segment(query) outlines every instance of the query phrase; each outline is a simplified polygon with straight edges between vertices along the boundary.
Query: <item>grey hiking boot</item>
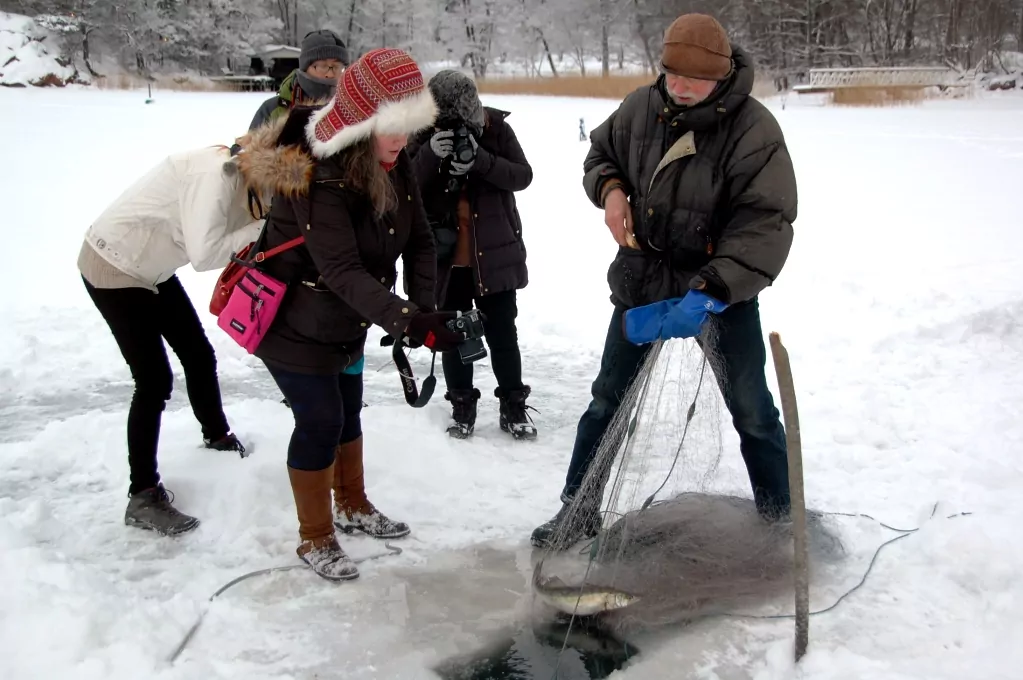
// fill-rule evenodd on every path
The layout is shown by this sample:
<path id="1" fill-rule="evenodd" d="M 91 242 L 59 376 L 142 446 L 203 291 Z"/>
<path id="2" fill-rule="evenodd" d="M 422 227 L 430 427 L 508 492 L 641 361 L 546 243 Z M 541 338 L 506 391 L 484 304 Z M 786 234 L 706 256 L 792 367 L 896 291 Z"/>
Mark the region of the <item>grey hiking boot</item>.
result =
<path id="1" fill-rule="evenodd" d="M 556 540 L 559 544 L 559 549 L 563 549 L 581 540 L 591 538 L 597 535 L 601 527 L 602 521 L 599 509 L 579 509 L 572 518 L 571 526 L 564 526 L 570 511 L 570 505 L 565 503 L 555 516 L 546 522 L 535 528 L 531 535 L 531 542 L 533 546 L 545 548 L 553 547 Z"/>
<path id="2" fill-rule="evenodd" d="M 185 514 L 173 507 L 171 497 L 161 483 L 156 486 L 136 493 L 130 497 L 124 519 L 126 525 L 154 531 L 169 536 L 185 533 L 197 527 L 200 523 L 198 519 Z"/>

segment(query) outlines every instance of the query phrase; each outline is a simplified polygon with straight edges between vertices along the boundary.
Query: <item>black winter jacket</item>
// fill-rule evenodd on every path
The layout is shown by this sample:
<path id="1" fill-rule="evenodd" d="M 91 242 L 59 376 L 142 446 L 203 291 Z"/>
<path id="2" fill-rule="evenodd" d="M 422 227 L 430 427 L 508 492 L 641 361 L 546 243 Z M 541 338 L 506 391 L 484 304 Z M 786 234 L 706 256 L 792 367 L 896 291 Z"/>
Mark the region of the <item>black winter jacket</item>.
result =
<path id="1" fill-rule="evenodd" d="M 591 133 L 591 148 L 584 162 L 583 186 L 590 200 L 600 208 L 609 188 L 619 184 L 629 198 L 639 249 L 621 247 L 607 274 L 614 304 L 629 308 L 684 295 L 689 288 L 705 285 L 705 292 L 730 304 L 751 299 L 775 280 L 788 258 L 797 211 L 797 192 L 793 166 L 780 126 L 767 108 L 750 96 L 755 71 L 742 49 L 733 45 L 736 70 L 708 99 L 692 107 L 678 107 L 667 97 L 663 74 L 654 85 L 645 86 L 628 95 L 615 112 Z"/>
<path id="2" fill-rule="evenodd" d="M 314 160 L 305 145 L 304 130 L 311 111 L 295 108 L 288 115 L 267 123 L 250 134 L 238 166 L 249 183 L 274 194 L 262 247 L 264 251 L 303 235 L 306 242 L 266 260 L 260 268 L 289 286 L 275 319 L 254 354 L 262 360 L 295 372 L 318 374 L 339 373 L 363 356 L 368 327 L 375 324 L 394 337 L 399 339 L 412 316 L 420 310 L 435 311 L 436 251 L 407 153 L 402 152 L 389 174 L 398 202 L 397 208 L 377 220 L 368 197 L 348 186 L 341 164 L 343 152 L 323 160 Z M 393 292 L 397 278 L 396 263 L 401 258 L 410 288 L 407 301 Z"/>
<path id="3" fill-rule="evenodd" d="M 476 296 L 523 288 L 528 284 L 527 256 L 519 214 L 514 193 L 526 189 L 532 182 L 533 173 L 513 130 L 507 122 L 508 112 L 484 106 L 487 122 L 478 141 L 479 146 L 474 164 L 466 176 L 471 220 L 472 254 L 471 258 Z M 438 300 L 443 300 L 452 253 L 443 250 L 444 231 L 457 230 L 457 215 L 458 191 L 452 192 L 449 186 L 448 161 L 442 163 L 432 151 L 429 142 L 434 130 L 427 130 L 411 141 L 408 147 L 429 220 L 438 237 Z"/>

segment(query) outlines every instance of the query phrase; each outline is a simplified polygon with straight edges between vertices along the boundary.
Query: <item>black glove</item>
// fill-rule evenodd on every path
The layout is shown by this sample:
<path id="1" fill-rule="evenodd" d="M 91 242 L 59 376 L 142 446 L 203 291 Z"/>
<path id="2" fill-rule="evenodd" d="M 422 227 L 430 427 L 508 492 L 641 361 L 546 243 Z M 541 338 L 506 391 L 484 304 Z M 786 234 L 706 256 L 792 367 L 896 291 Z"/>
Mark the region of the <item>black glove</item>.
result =
<path id="1" fill-rule="evenodd" d="M 410 319 L 406 333 L 411 342 L 409 346 L 425 346 L 437 352 L 453 351 L 465 339 L 463 335 L 449 329 L 445 324 L 457 317 L 455 312 L 441 311 L 443 312 L 419 312 Z"/>

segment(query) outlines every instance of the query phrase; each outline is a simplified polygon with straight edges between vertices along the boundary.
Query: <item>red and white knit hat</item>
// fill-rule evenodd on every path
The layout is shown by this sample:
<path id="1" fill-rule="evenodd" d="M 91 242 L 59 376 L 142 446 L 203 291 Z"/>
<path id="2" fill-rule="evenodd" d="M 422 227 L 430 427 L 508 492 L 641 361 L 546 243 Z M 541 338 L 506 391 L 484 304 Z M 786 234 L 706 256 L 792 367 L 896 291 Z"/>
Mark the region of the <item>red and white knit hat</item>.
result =
<path id="1" fill-rule="evenodd" d="M 314 156 L 325 159 L 374 134 L 413 134 L 433 124 L 437 114 L 437 106 L 415 61 L 403 50 L 391 48 L 370 50 L 346 69 L 338 82 L 332 102 L 315 113 L 306 125 L 306 136 Z"/>

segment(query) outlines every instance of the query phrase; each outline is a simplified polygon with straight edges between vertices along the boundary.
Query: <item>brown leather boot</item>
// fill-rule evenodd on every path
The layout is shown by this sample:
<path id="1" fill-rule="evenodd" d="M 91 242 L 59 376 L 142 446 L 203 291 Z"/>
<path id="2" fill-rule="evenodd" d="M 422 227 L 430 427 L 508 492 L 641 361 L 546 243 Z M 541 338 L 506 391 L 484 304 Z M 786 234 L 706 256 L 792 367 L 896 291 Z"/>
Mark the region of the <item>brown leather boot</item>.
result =
<path id="1" fill-rule="evenodd" d="M 355 440 L 338 446 L 335 451 L 334 478 L 334 500 L 336 514 L 334 524 L 340 531 L 351 535 L 356 529 L 376 538 L 385 539 L 402 537 L 410 533 L 410 527 L 405 523 L 393 521 L 375 508 L 366 496 L 364 482 L 363 459 L 363 436 Z"/>
<path id="2" fill-rule="evenodd" d="M 296 551 L 297 555 L 310 566 L 315 573 L 328 580 L 349 580 L 358 577 L 357 567 L 344 552 L 336 540 L 331 514 L 330 488 L 334 472 L 332 466 L 320 471 L 306 471 L 288 467 L 288 471 L 297 511 L 301 543 Z"/>

